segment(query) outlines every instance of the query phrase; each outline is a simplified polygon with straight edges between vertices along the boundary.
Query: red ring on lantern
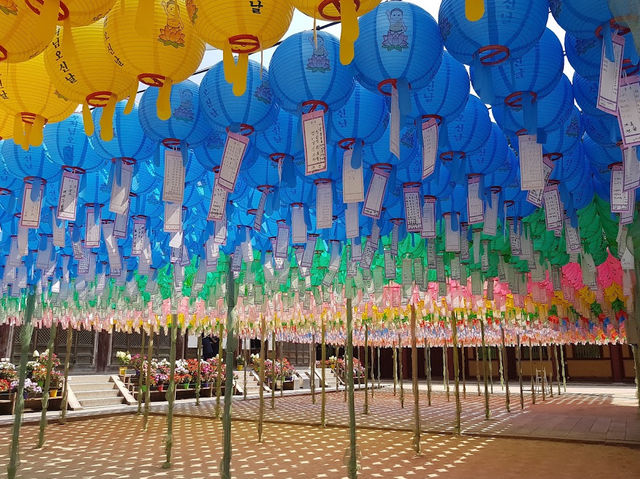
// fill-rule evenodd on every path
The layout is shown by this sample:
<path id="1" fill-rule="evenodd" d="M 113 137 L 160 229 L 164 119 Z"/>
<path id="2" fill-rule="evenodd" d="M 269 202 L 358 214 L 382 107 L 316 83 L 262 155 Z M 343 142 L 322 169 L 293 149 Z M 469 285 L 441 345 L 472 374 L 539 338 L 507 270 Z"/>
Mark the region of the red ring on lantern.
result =
<path id="1" fill-rule="evenodd" d="M 162 140 L 162 143 L 165 147 L 169 149 L 180 150 L 180 148 L 181 140 L 180 140 L 176 138 L 166 138 Z"/>
<path id="2" fill-rule="evenodd" d="M 101 203 L 85 203 L 85 206 L 88 207 L 95 208 L 96 206 L 100 208 L 104 207 L 105 205 Z"/>
<path id="3" fill-rule="evenodd" d="M 29 112 L 21 112 L 20 115 L 23 123 L 30 124 L 34 124 L 37 115 L 33 113 Z"/>
<path id="4" fill-rule="evenodd" d="M 103 225 L 106 224 L 110 224 L 114 222 L 114 220 L 110 219 L 102 219 L 101 222 Z"/>
<path id="5" fill-rule="evenodd" d="M 318 5 L 317 10 L 320 16 L 324 19 L 332 21 L 341 21 L 341 15 L 339 16 L 332 15 L 325 13 L 326 8 L 332 4 L 336 10 L 341 13 L 340 0 L 324 0 Z M 354 0 L 356 8 L 356 13 L 360 7 L 360 0 Z"/>
<path id="6" fill-rule="evenodd" d="M 25 0 L 24 2 L 36 15 L 40 15 L 41 13 L 40 8 L 33 5 L 31 1 L 29 0 Z M 35 0 L 39 5 L 41 8 L 44 4 L 44 0 Z"/>
<path id="7" fill-rule="evenodd" d="M 438 126 L 440 126 L 441 125 L 443 121 L 443 117 L 439 115 L 433 114 L 428 114 L 426 115 L 422 115 L 421 118 L 422 120 L 429 119 L 435 119 Z"/>
<path id="8" fill-rule="evenodd" d="M 625 35 L 631 32 L 629 28 L 622 25 L 616 21 L 616 17 L 614 17 L 609 20 L 610 27 L 612 31 L 620 35 Z M 602 30 L 602 24 L 595 29 L 595 34 L 598 38 L 603 39 Z"/>
<path id="9" fill-rule="evenodd" d="M 324 184 L 328 184 L 332 183 L 332 180 L 328 178 L 320 178 L 315 180 L 314 179 L 314 184 L 317 185 Z"/>
<path id="10" fill-rule="evenodd" d="M 240 129 L 239 133 L 244 136 L 250 136 L 255 131 L 254 127 L 248 124 L 242 123 L 240 125 Z M 229 133 L 230 131 L 229 127 L 227 127 L 225 132 Z"/>
<path id="11" fill-rule="evenodd" d="M 380 169 L 384 171 L 391 172 L 393 167 L 390 163 L 376 163 L 371 166 L 371 170 L 374 171 L 377 169 Z"/>
<path id="12" fill-rule="evenodd" d="M 559 152 L 553 152 L 549 153 L 543 154 L 543 158 L 548 159 L 554 162 L 562 159 L 563 158 L 563 154 Z"/>
<path id="13" fill-rule="evenodd" d="M 279 219 L 275 222 L 279 224 L 281 223 L 285 223 L 286 225 L 286 220 L 284 219 Z"/>
<path id="14" fill-rule="evenodd" d="M 307 100 L 302 103 L 302 107 L 305 108 L 305 107 L 309 107 L 309 109 L 306 113 L 312 112 L 317 110 L 318 108 L 322 108 L 326 114 L 327 111 L 328 113 L 329 108 L 327 103 L 323 101 L 319 100 Z"/>
<path id="15" fill-rule="evenodd" d="M 419 187 L 422 185 L 421 182 L 404 182 L 402 185 L 403 189 L 406 188 Z"/>
<path id="16" fill-rule="evenodd" d="M 243 53 L 248 54 L 258 51 L 260 48 L 260 42 L 259 38 L 254 35 L 248 34 L 238 34 L 240 35 L 230 36 L 228 40 L 231 47 L 232 52 L 239 54 Z"/>
<path id="17" fill-rule="evenodd" d="M 7 196 L 12 194 L 12 191 L 6 188 L 0 187 L 0 196 Z"/>
<path id="18" fill-rule="evenodd" d="M 69 10 L 68 8 L 63 1 L 60 1 L 59 6 L 60 10 L 58 14 L 58 21 L 62 21 L 68 18 L 69 16 Z"/>
<path id="19" fill-rule="evenodd" d="M 350 138 L 345 138 L 339 141 L 338 144 L 342 149 L 347 150 L 351 149 L 355 144 L 357 140 L 357 139 L 353 137 L 348 137 Z M 361 140 L 361 142 L 364 146 L 364 141 Z"/>
<path id="20" fill-rule="evenodd" d="M 537 93 L 530 91 L 517 91 L 512 93 L 505 98 L 504 103 L 508 106 L 514 108 L 522 108 L 522 103 L 523 97 L 527 92 L 531 98 L 531 104 L 535 103 L 537 100 Z"/>
<path id="21" fill-rule="evenodd" d="M 290 156 L 292 156 L 286 153 L 273 153 L 269 155 L 269 159 L 275 163 L 279 163 L 283 161 L 286 157 Z"/>
<path id="22" fill-rule="evenodd" d="M 507 208 L 512 206 L 516 203 L 512 200 L 508 200 L 504 201 L 504 203 L 507 207 Z"/>
<path id="23" fill-rule="evenodd" d="M 107 104 L 110 98 L 114 96 L 114 93 L 109 91 L 99 91 L 89 94 L 86 98 L 87 104 L 94 107 L 105 107 Z"/>
<path id="24" fill-rule="evenodd" d="M 129 157 L 114 157 L 116 158 L 112 158 L 112 163 L 115 163 L 116 160 L 121 160 L 123 164 L 129 165 L 131 166 L 136 164 L 136 159 Z"/>
<path id="25" fill-rule="evenodd" d="M 622 167 L 623 163 L 621 162 L 616 162 L 608 165 L 608 169 L 610 170 L 614 168 L 613 167 L 621 165 Z"/>
<path id="26" fill-rule="evenodd" d="M 85 174 L 86 170 L 80 167 L 75 166 L 63 165 L 62 167 L 63 171 L 68 172 L 70 172 L 76 174 Z"/>
<path id="27" fill-rule="evenodd" d="M 8 53 L 6 49 L 4 47 L 0 46 L 0 61 L 3 61 L 7 59 L 8 57 Z"/>
<path id="28" fill-rule="evenodd" d="M 446 152 L 442 152 L 439 156 L 441 160 L 446 161 L 452 161 L 455 159 L 464 160 L 466 157 L 466 153 L 462 151 L 444 151 Z"/>
<path id="29" fill-rule="evenodd" d="M 136 215 L 132 215 L 132 217 L 131 217 L 134 221 L 137 220 L 143 220 L 145 221 L 149 218 L 148 217 L 147 215 L 137 214 Z"/>
<path id="30" fill-rule="evenodd" d="M 437 201 L 437 197 L 432 195 L 423 195 L 423 199 L 431 199 L 435 201 L 436 199 Z"/>
<path id="31" fill-rule="evenodd" d="M 387 79 L 378 83 L 377 88 L 380 93 L 386 96 L 391 96 L 391 92 L 387 92 L 382 89 L 388 85 L 389 85 L 393 88 L 397 88 L 397 79 Z"/>
<path id="32" fill-rule="evenodd" d="M 640 63 L 638 64 L 633 64 L 630 59 L 626 58 L 628 59 L 623 59 L 623 63 L 622 68 L 627 76 L 632 76 L 638 74 L 640 71 Z"/>
<path id="33" fill-rule="evenodd" d="M 551 185 L 559 185 L 560 183 L 560 181 L 559 180 L 551 179 L 549 181 L 548 179 L 548 184 Z"/>
<path id="34" fill-rule="evenodd" d="M 516 131 L 515 134 L 518 136 L 527 135 L 529 131 L 523 128 L 521 129 Z"/>
<path id="35" fill-rule="evenodd" d="M 47 184 L 47 180 L 43 178 L 35 176 L 28 176 L 23 179 L 24 183 L 27 183 L 32 184 L 32 182 L 38 179 L 40 180 L 43 186 Z"/>
<path id="36" fill-rule="evenodd" d="M 304 207 L 304 203 L 300 202 L 293 202 L 295 203 L 291 203 L 290 206 L 295 207 Z"/>
<path id="37" fill-rule="evenodd" d="M 507 60 L 510 56 L 510 52 L 509 48 L 503 45 L 493 44 L 479 48 L 476 53 L 481 63 L 488 66 L 495 65 L 499 64 Z"/>
<path id="38" fill-rule="evenodd" d="M 405 222 L 404 218 L 391 218 L 390 221 L 395 225 L 401 225 Z"/>
<path id="39" fill-rule="evenodd" d="M 247 214 L 254 215 L 258 214 L 257 213 L 257 209 L 256 208 L 252 208 L 248 210 L 247 209 Z"/>
<path id="40" fill-rule="evenodd" d="M 270 193 L 275 188 L 273 187 L 275 186 L 265 184 L 257 186 L 258 191 Z"/>
<path id="41" fill-rule="evenodd" d="M 166 79 L 164 75 L 152 73 L 142 73 L 138 75 L 138 80 L 142 83 L 152 87 L 162 87 Z"/>
<path id="42" fill-rule="evenodd" d="M 490 189 L 491 192 L 496 193 L 500 193 L 502 191 L 502 187 L 498 186 L 491 186 Z"/>

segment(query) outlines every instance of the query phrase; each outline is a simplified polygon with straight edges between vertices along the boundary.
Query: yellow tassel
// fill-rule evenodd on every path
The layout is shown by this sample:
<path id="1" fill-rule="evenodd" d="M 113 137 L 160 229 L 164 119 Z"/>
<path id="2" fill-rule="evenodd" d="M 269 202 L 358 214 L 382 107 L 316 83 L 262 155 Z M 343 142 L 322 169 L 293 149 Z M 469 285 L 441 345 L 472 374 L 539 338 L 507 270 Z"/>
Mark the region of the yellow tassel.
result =
<path id="1" fill-rule="evenodd" d="M 238 63 L 235 69 L 233 81 L 233 92 L 235 96 L 241 96 L 245 93 L 246 89 L 247 76 L 248 68 L 248 56 L 245 52 L 241 54 L 239 54 Z"/>
<path id="2" fill-rule="evenodd" d="M 41 145 L 43 141 L 43 130 L 45 122 L 44 116 L 36 115 L 35 119 L 30 132 L 29 137 L 29 145 L 37 147 Z"/>
<path id="3" fill-rule="evenodd" d="M 25 150 L 28 149 L 28 143 L 26 148 L 24 147 L 25 143 L 25 139 L 24 126 L 21 115 L 17 113 L 14 118 L 13 141 L 17 144 L 21 145 Z"/>
<path id="4" fill-rule="evenodd" d="M 129 92 L 128 100 L 125 107 L 124 112 L 125 116 L 131 113 L 135 104 L 135 100 L 137 95 L 138 82 L 136 82 L 133 86 L 130 93 Z"/>
<path id="5" fill-rule="evenodd" d="M 107 142 L 113 140 L 113 119 L 117 98 L 115 95 L 111 95 L 108 100 L 106 105 L 103 109 L 102 116 L 100 122 L 101 136 L 102 140 Z"/>
<path id="6" fill-rule="evenodd" d="M 90 109 L 87 100 L 83 104 L 82 114 L 85 134 L 88 136 L 92 136 L 94 133 L 94 125 Z"/>
<path id="7" fill-rule="evenodd" d="M 157 114 L 159 119 L 165 121 L 171 118 L 171 112 L 170 97 L 172 85 L 171 79 L 165 77 L 164 83 L 159 89 L 157 101 Z"/>
<path id="8" fill-rule="evenodd" d="M 341 0 L 341 19 L 342 25 L 341 29 L 340 52 L 340 59 L 342 64 L 346 65 L 350 64 L 354 57 L 354 44 L 359 35 L 359 27 L 357 19 L 356 5 L 354 0 Z"/>
<path id="9" fill-rule="evenodd" d="M 234 74 L 236 65 L 235 66 L 235 61 L 231 47 L 231 44 L 225 43 L 223 50 L 223 65 L 225 80 L 229 83 L 233 83 Z"/>
<path id="10" fill-rule="evenodd" d="M 468 21 L 474 22 L 480 20 L 484 15 L 485 11 L 484 0 L 465 0 L 465 14 Z"/>

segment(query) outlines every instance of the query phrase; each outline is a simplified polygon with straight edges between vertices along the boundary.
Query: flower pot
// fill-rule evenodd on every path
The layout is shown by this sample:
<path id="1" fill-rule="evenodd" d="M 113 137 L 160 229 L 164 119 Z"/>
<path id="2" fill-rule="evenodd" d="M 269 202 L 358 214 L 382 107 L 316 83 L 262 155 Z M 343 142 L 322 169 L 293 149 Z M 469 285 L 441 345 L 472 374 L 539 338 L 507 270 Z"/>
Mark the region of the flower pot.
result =
<path id="1" fill-rule="evenodd" d="M 143 393 L 145 393 L 147 389 L 146 385 L 141 385 L 140 387 L 140 391 Z"/>
<path id="2" fill-rule="evenodd" d="M 184 389 L 189 389 L 190 385 L 190 383 L 184 383 L 182 384 L 183 388 Z"/>
<path id="3" fill-rule="evenodd" d="M 207 382 L 202 382 L 201 384 L 201 388 L 205 389 L 209 387 L 209 383 Z"/>
<path id="4" fill-rule="evenodd" d="M 237 367 L 238 371 L 243 371 L 244 367 L 244 365 L 238 365 Z"/>
<path id="5" fill-rule="evenodd" d="M 58 390 L 57 388 L 55 389 L 50 389 L 49 392 L 49 397 L 52 398 L 56 398 L 58 395 Z"/>
<path id="6" fill-rule="evenodd" d="M 119 375 L 125 377 L 127 373 L 127 367 L 120 367 L 119 370 Z"/>
<path id="7" fill-rule="evenodd" d="M 164 384 L 160 384 L 159 386 L 158 384 L 158 391 L 163 392 L 164 390 Z"/>

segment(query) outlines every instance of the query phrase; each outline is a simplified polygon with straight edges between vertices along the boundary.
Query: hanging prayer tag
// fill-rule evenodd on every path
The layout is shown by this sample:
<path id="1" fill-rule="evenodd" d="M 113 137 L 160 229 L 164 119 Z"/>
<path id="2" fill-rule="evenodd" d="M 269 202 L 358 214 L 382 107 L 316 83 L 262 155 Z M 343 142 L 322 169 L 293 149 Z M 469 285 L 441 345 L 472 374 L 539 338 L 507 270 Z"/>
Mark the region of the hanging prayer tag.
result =
<path id="1" fill-rule="evenodd" d="M 345 220 L 346 238 L 351 239 L 360 236 L 359 217 L 359 208 L 357 203 L 348 203 L 345 212 Z"/>
<path id="2" fill-rule="evenodd" d="M 454 231 L 452 227 L 451 213 L 443 214 L 445 222 L 445 251 L 450 252 L 460 252 L 460 228 Z"/>
<path id="3" fill-rule="evenodd" d="M 498 206 L 500 193 L 499 189 L 492 189 L 491 196 L 491 206 L 486 209 L 483 227 L 483 234 L 491 236 L 495 236 L 497 233 L 497 228 Z"/>
<path id="4" fill-rule="evenodd" d="M 635 76 L 623 77 L 620 81 L 617 115 L 623 142 L 625 147 L 640 146 L 640 74 Z"/>
<path id="5" fill-rule="evenodd" d="M 304 205 L 301 203 L 296 203 L 291 205 L 291 212 L 292 234 L 292 243 L 297 244 L 301 244 L 307 242 L 307 227 L 304 216 Z"/>
<path id="6" fill-rule="evenodd" d="M 423 180 L 430 176 L 434 172 L 436 161 L 438 146 L 438 124 L 436 118 L 423 119 L 422 126 L 422 145 L 423 149 L 422 154 L 422 178 Z"/>
<path id="7" fill-rule="evenodd" d="M 333 224 L 333 189 L 331 180 L 327 179 L 320 179 L 315 181 L 316 187 L 316 229 L 322 229 L 331 228 Z"/>
<path id="8" fill-rule="evenodd" d="M 64 248 L 65 246 L 65 233 L 64 222 L 59 225 L 56 219 L 52 217 L 52 221 L 53 241 L 54 246 Z"/>
<path id="9" fill-rule="evenodd" d="M 277 258 L 283 259 L 287 258 L 288 254 L 289 238 L 289 234 L 290 230 L 288 225 L 283 221 L 279 221 L 278 226 L 275 251 L 274 252 L 274 256 Z"/>
<path id="10" fill-rule="evenodd" d="M 133 171 L 133 165 L 120 159 L 115 160 L 121 163 L 115 167 L 121 169 L 121 173 L 120 184 L 118 184 L 116 177 L 112 178 L 112 182 L 111 195 L 108 210 L 116 214 L 125 214 L 129 208 L 129 200 Z"/>
<path id="11" fill-rule="evenodd" d="M 422 232 L 422 216 L 420 200 L 420 183 L 405 183 L 403 186 L 403 190 L 405 213 L 405 217 L 406 231 L 411 233 L 416 232 Z"/>
<path id="12" fill-rule="evenodd" d="M 540 190 L 544 189 L 544 173 L 543 164 L 542 145 L 538 143 L 535 135 L 518 135 L 521 182 L 521 190 Z"/>
<path id="13" fill-rule="evenodd" d="M 436 230 L 435 211 L 436 197 L 427 195 L 425 195 L 424 198 L 421 237 L 426 238 L 436 238 Z"/>
<path id="14" fill-rule="evenodd" d="M 622 213 L 628 211 L 633 205 L 633 197 L 635 194 L 635 190 L 624 191 L 624 168 L 621 163 L 617 163 L 610 166 L 611 172 L 610 188 L 611 210 L 612 213 Z"/>
<path id="15" fill-rule="evenodd" d="M 305 175 L 307 176 L 323 172 L 327 170 L 327 161 L 326 138 L 324 115 L 324 110 L 320 109 L 302 115 L 303 136 L 305 160 Z"/>
<path id="16" fill-rule="evenodd" d="M 473 224 L 482 223 L 484 220 L 484 207 L 482 199 L 480 197 L 480 183 L 481 177 L 478 175 L 470 175 L 468 179 L 468 196 L 467 200 L 468 214 L 468 223 Z"/>
<path id="17" fill-rule="evenodd" d="M 86 207 L 85 234 L 85 248 L 96 248 L 100 246 L 101 230 L 100 206 L 96 207 Z"/>
<path id="18" fill-rule="evenodd" d="M 210 221 L 219 221 L 225 216 L 225 212 L 227 201 L 228 192 L 220 186 L 216 174 L 216 178 L 212 194 L 207 219 Z"/>
<path id="19" fill-rule="evenodd" d="M 614 60 L 612 61 L 606 56 L 607 38 L 603 39 L 602 44 L 600 75 L 597 104 L 597 108 L 607 113 L 616 115 L 618 110 L 619 90 L 619 85 L 622 69 L 622 62 L 625 39 L 621 36 L 617 35 L 613 35 L 611 39 L 613 43 Z"/>
<path id="20" fill-rule="evenodd" d="M 343 173 L 342 177 L 343 185 L 343 202 L 347 204 L 356 203 L 364 201 L 363 168 L 363 163 L 361 162 L 359 168 L 352 168 L 351 161 L 353 150 L 348 148 L 344 153 L 343 158 Z"/>
<path id="21" fill-rule="evenodd" d="M 382 211 L 382 206 L 389 176 L 390 174 L 390 168 L 374 167 L 373 172 L 363 207 L 362 214 L 375 219 L 379 219 Z"/>
<path id="22" fill-rule="evenodd" d="M 184 195 L 185 181 L 185 168 L 180 150 L 165 149 L 164 166 L 163 193 L 162 198 L 163 202 L 168 202 L 182 204 Z"/>
<path id="23" fill-rule="evenodd" d="M 623 147 L 624 177 L 624 184 L 623 188 L 625 191 L 630 190 L 634 190 L 640 186 L 640 161 L 638 161 L 636 147 Z"/>
<path id="24" fill-rule="evenodd" d="M 262 228 L 262 225 L 267 198 L 270 191 L 270 187 L 266 185 L 262 187 L 262 194 L 259 201 L 258 208 L 257 208 L 254 220 L 253 228 L 256 232 L 260 232 Z M 226 201 L 226 193 L 225 195 L 225 203 Z"/>
<path id="25" fill-rule="evenodd" d="M 558 185 L 554 184 L 546 187 L 543 194 L 543 201 L 544 205 L 546 226 L 548 231 L 557 231 L 562 229 L 563 223 L 563 218 L 564 214 L 558 189 Z"/>
<path id="26" fill-rule="evenodd" d="M 249 143 L 249 138 L 243 135 L 232 132 L 228 132 L 226 141 L 223 153 L 217 182 L 221 188 L 230 193 L 234 191 L 239 171 L 247 148 Z"/>
<path id="27" fill-rule="evenodd" d="M 533 204 L 538 207 L 542 207 L 542 197 L 545 189 L 537 189 L 535 190 L 529 190 L 527 194 L 527 201 Z M 549 156 L 545 155 L 543 161 L 543 166 L 544 184 L 546 188 L 546 186 L 553 170 L 555 165 Z"/>
<path id="28" fill-rule="evenodd" d="M 164 202 L 164 232 L 176 232 L 182 230 L 182 205 L 176 203 Z"/>
<path id="29" fill-rule="evenodd" d="M 62 220 L 75 221 L 78 201 L 78 196 L 80 179 L 80 175 L 67 171 L 63 171 L 61 180 L 57 213 L 57 218 Z"/>
<path id="30" fill-rule="evenodd" d="M 400 160 L 400 121 L 401 123 L 398 90 L 396 86 L 392 84 L 391 99 L 390 120 L 389 129 L 390 133 L 389 137 L 390 143 L 390 152 Z"/>
<path id="31" fill-rule="evenodd" d="M 44 187 L 44 183 L 39 183 L 39 194 L 34 198 L 32 198 L 32 190 L 33 186 L 30 182 L 25 182 L 24 186 L 22 204 L 22 208 L 20 218 L 20 226 L 27 228 L 39 228 Z"/>

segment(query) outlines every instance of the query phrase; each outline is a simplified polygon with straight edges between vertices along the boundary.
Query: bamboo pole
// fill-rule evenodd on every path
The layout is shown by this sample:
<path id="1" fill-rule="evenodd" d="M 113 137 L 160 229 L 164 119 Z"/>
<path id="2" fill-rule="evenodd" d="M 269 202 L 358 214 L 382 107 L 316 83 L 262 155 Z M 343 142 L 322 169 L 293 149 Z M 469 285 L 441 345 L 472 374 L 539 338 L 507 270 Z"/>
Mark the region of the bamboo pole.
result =
<path id="1" fill-rule="evenodd" d="M 229 268 L 227 274 L 227 314 L 226 321 L 227 337 L 226 362 L 227 366 L 226 371 L 223 420 L 223 457 L 221 463 L 221 475 L 222 479 L 231 479 L 231 474 L 230 465 L 232 453 L 231 423 L 232 419 L 231 415 L 233 388 L 233 357 L 236 345 L 235 343 L 233 317 L 233 310 L 235 306 L 235 288 L 233 274 Z"/>
<path id="2" fill-rule="evenodd" d="M 463 394 L 463 398 L 466 399 L 466 368 L 465 353 L 465 349 L 464 344 L 463 344 L 460 349 L 461 349 L 461 356 L 462 368 L 461 366 L 462 376 Z"/>
<path id="3" fill-rule="evenodd" d="M 259 366 L 259 408 L 258 431 L 258 442 L 262 443 L 264 414 L 264 390 L 265 368 L 265 356 L 266 322 L 264 315 L 261 315 L 261 338 Z"/>
<path id="4" fill-rule="evenodd" d="M 353 376 L 353 329 L 352 306 L 352 299 L 347 297 L 346 302 L 347 315 L 346 328 L 347 328 L 346 335 L 346 352 L 347 360 L 346 369 L 348 396 L 349 424 L 350 450 L 350 454 L 348 466 L 348 475 L 349 479 L 357 479 L 357 459 L 356 430 L 355 409 L 354 387 Z"/>
<path id="5" fill-rule="evenodd" d="M 70 324 L 67 327 L 67 336 L 65 357 L 64 376 L 63 393 L 61 407 L 61 412 L 59 420 L 60 425 L 66 423 L 66 413 L 68 405 L 68 378 L 70 365 L 70 361 L 71 351 L 73 340 L 73 329 Z M 138 409 L 140 410 L 140 405 Z"/>
<path id="6" fill-rule="evenodd" d="M 558 348 L 557 344 L 554 344 L 553 347 L 554 357 L 556 365 L 556 379 L 558 395 L 561 395 L 560 376 L 560 367 L 558 353 Z"/>
<path id="7" fill-rule="evenodd" d="M 455 313 L 454 313 L 451 318 L 453 350 L 454 385 L 454 391 L 456 407 L 456 413 L 454 431 L 455 435 L 460 435 L 461 431 L 461 407 L 459 385 L 459 374 L 458 351 L 457 326 L 457 321 Z"/>
<path id="8" fill-rule="evenodd" d="M 200 333 L 197 337 L 197 356 L 196 385 L 195 393 L 196 397 L 196 406 L 200 406 L 200 394 L 202 381 L 201 380 L 201 369 L 202 347 L 202 336 Z"/>
<path id="9" fill-rule="evenodd" d="M 477 344 L 476 343 L 475 350 L 475 361 L 476 369 L 477 389 L 477 395 L 481 397 L 480 379 L 480 375 L 479 354 L 479 349 Z"/>
<path id="10" fill-rule="evenodd" d="M 168 405 L 166 422 L 167 430 L 165 445 L 165 449 L 166 459 L 162 466 L 163 469 L 169 469 L 171 466 L 171 458 L 173 442 L 173 412 L 176 393 L 175 376 L 176 350 L 177 335 L 179 327 L 177 313 L 172 314 L 171 328 L 170 332 L 171 336 L 170 355 L 169 359 L 170 365 L 169 384 L 169 388 L 166 394 Z"/>
<path id="11" fill-rule="evenodd" d="M 326 420 L 325 416 L 326 412 L 326 393 L 325 389 L 326 375 L 326 329 L 325 318 L 323 314 L 321 317 L 321 367 L 322 365 L 321 374 L 321 427 L 326 427 Z"/>
<path id="12" fill-rule="evenodd" d="M 504 363 L 503 365 L 503 351 L 504 347 L 505 346 L 501 345 L 496 349 L 498 349 L 499 371 L 499 377 L 502 391 L 505 387 Z"/>
<path id="13" fill-rule="evenodd" d="M 542 380 L 542 400 L 546 402 L 546 394 L 545 390 L 546 384 L 545 385 L 546 377 L 546 367 L 543 366 L 543 352 L 541 342 L 539 342 L 539 359 L 540 367 L 543 373 Z"/>
<path id="14" fill-rule="evenodd" d="M 448 360 L 448 348 L 447 341 L 445 340 L 442 351 L 443 359 L 443 385 L 445 388 L 447 402 L 450 402 L 450 396 L 448 363 L 447 358 Z"/>
<path id="15" fill-rule="evenodd" d="M 519 386 L 521 410 L 525 409 L 524 408 L 524 401 L 523 380 L 522 375 L 521 352 L 521 347 L 520 336 L 518 333 L 516 336 L 517 339 L 516 352 Z"/>
<path id="16" fill-rule="evenodd" d="M 425 351 L 425 366 L 426 372 L 427 390 L 428 406 L 432 406 L 432 391 L 431 370 L 430 347 L 427 343 Z"/>
<path id="17" fill-rule="evenodd" d="M 550 397 L 553 398 L 553 361 L 551 353 L 551 346 L 548 344 L 546 347 L 548 357 L 550 362 L 551 362 L 550 371 L 550 385 L 549 383 L 550 389 Z"/>
<path id="18" fill-rule="evenodd" d="M 364 387 L 365 391 L 364 392 L 364 398 L 363 412 L 366 416 L 369 414 L 368 393 L 368 367 L 369 363 L 368 358 L 368 327 L 365 323 L 364 344 Z"/>
<path id="19" fill-rule="evenodd" d="M 411 308 L 411 348 L 412 370 L 412 389 L 414 401 L 414 426 L 413 443 L 414 451 L 419 455 L 421 451 L 421 447 L 420 443 L 421 435 L 420 412 L 419 401 L 418 372 L 418 355 L 416 333 L 416 311 L 415 304 L 412 303 Z"/>
<path id="20" fill-rule="evenodd" d="M 397 392 L 398 372 L 397 363 L 398 359 L 397 354 L 397 349 L 394 341 L 392 346 L 393 374 L 393 394 L 395 397 Z"/>
<path id="21" fill-rule="evenodd" d="M 315 357 L 315 345 L 316 347 L 315 332 L 312 336 L 312 340 L 309 346 L 309 355 L 311 376 L 310 379 L 310 386 L 311 392 L 312 404 L 316 404 L 315 378 L 315 365 L 316 361 Z"/>
<path id="22" fill-rule="evenodd" d="M 45 440 L 45 432 L 47 421 L 46 414 L 47 414 L 49 398 L 49 393 L 51 374 L 53 367 L 53 358 L 57 328 L 57 322 L 53 321 L 50 330 L 50 336 L 47 347 L 48 353 L 46 367 L 46 376 L 43 390 L 41 418 L 40 418 L 38 442 L 37 443 L 36 450 L 43 447 Z"/>
<path id="23" fill-rule="evenodd" d="M 563 386 L 563 390 L 566 394 L 567 389 L 566 388 L 566 374 L 564 356 L 564 345 L 560 345 L 560 353 L 561 369 Z M 639 361 L 636 359 L 636 371 L 638 370 L 637 366 L 640 365 L 637 361 Z M 639 396 L 640 396 L 640 389 L 639 391 Z M 636 344 L 636 348 L 637 350 L 637 346 Z M 640 397 L 639 397 L 639 401 L 640 401 Z M 640 374 L 640 372 L 637 373 Z"/>
<path id="24" fill-rule="evenodd" d="M 507 362 L 504 358 L 504 354 L 506 353 L 505 338 L 504 328 L 501 323 L 500 327 L 501 331 L 501 352 L 500 350 L 501 358 L 501 363 L 503 364 L 503 368 L 502 372 L 506 389 L 505 392 L 505 404 L 507 412 L 510 412 L 510 394 L 508 378 L 508 366 Z"/>
<path id="25" fill-rule="evenodd" d="M 371 345 L 370 349 L 371 361 L 371 373 L 372 371 L 371 378 L 371 396 L 372 400 L 374 398 L 375 382 L 375 372 L 374 374 L 375 366 L 375 362 L 374 353 L 375 347 Z"/>
<path id="26" fill-rule="evenodd" d="M 531 341 L 531 339 L 529 339 L 529 356 L 530 372 L 531 386 L 532 404 L 535 405 L 536 403 L 535 386 L 534 379 L 533 360 L 532 355 L 533 357 L 533 349 Z"/>
<path id="27" fill-rule="evenodd" d="M 145 404 L 143 418 L 143 430 L 146 431 L 148 424 L 148 419 L 150 407 L 150 387 L 151 367 L 153 350 L 154 338 L 154 333 L 153 329 L 150 329 L 148 346 L 147 353 L 146 363 L 147 365 L 145 375 Z M 140 364 L 143 365 L 144 361 Z"/>
<path id="28" fill-rule="evenodd" d="M 401 408 L 404 408 L 404 397 L 403 376 L 403 362 L 402 360 L 403 356 L 403 352 L 401 342 L 401 338 L 398 334 L 399 366 L 399 380 L 400 394 L 400 398 Z"/>
<path id="29" fill-rule="evenodd" d="M 488 378 L 487 355 L 488 354 L 485 339 L 485 330 L 484 321 L 480 319 L 481 331 L 481 337 L 483 356 L 482 360 L 483 364 L 484 388 L 485 415 L 485 419 L 490 419 L 491 415 L 490 411 L 489 398 Z"/>
<path id="30" fill-rule="evenodd" d="M 237 339 L 240 341 L 242 353 L 243 361 L 243 400 L 247 400 L 247 372 L 249 360 L 248 357 L 248 352 L 246 346 L 245 340 Z"/>
<path id="31" fill-rule="evenodd" d="M 490 391 L 492 395 L 494 393 L 493 382 L 492 354 L 492 348 L 491 346 L 487 346 L 484 352 L 486 353 L 488 360 L 487 359 L 488 367 L 488 377 L 490 384 Z"/>
<path id="32" fill-rule="evenodd" d="M 277 351 L 276 335 L 275 331 L 272 332 L 271 341 L 272 348 L 271 355 L 271 361 L 272 367 L 270 375 L 271 375 L 271 404 L 270 402 L 271 409 L 275 409 L 275 399 L 276 377 L 276 369 Z"/>
<path id="33" fill-rule="evenodd" d="M 32 318 L 35 305 L 35 293 L 30 291 L 27 297 L 25 310 L 20 339 L 21 349 L 20 361 L 18 369 L 18 388 L 16 394 L 14 413 L 14 420 L 12 428 L 12 437 L 10 447 L 10 455 L 7 470 L 9 479 L 15 479 L 18 467 L 20 462 L 19 455 L 19 446 L 20 430 L 22 422 L 22 416 L 24 408 L 24 388 L 29 350 L 33 329 Z"/>
<path id="34" fill-rule="evenodd" d="M 138 377 L 138 383 L 137 406 L 137 415 L 142 414 L 142 384 L 143 376 L 142 365 L 144 360 L 145 352 L 145 347 L 146 331 L 141 326 L 141 340 L 140 363 L 140 369 Z M 66 395 L 66 388 L 65 393 Z"/>
<path id="35" fill-rule="evenodd" d="M 219 339 L 218 343 L 218 347 L 216 383 L 216 395 L 215 414 L 215 418 L 220 418 L 221 408 L 221 398 L 222 376 L 222 362 L 223 358 L 222 354 L 223 348 L 223 344 L 224 324 L 221 320 L 218 326 L 218 335 Z M 230 347 L 227 343 L 227 349 Z M 225 365 L 228 367 L 231 365 Z"/>

